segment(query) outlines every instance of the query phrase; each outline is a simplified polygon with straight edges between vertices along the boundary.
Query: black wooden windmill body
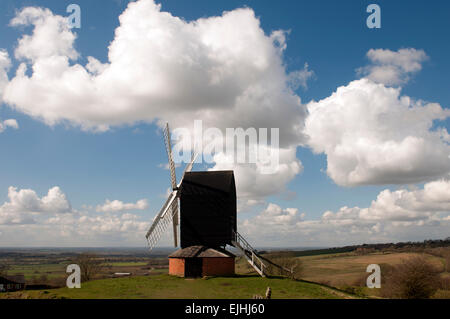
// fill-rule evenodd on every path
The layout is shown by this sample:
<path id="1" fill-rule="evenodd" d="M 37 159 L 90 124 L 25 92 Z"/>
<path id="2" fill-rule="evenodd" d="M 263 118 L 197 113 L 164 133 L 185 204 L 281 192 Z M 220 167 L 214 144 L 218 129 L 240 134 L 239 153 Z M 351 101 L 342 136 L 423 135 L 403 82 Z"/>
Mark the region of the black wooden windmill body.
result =
<path id="1" fill-rule="evenodd" d="M 213 171 L 191 172 L 196 156 L 192 156 L 191 161 L 186 167 L 179 183 L 176 182 L 175 166 L 172 157 L 170 129 L 167 123 L 164 133 L 165 142 L 169 163 L 172 191 L 159 213 L 155 217 L 151 226 L 146 235 L 150 250 L 153 249 L 168 226 L 172 223 L 174 239 L 174 246 L 178 248 L 178 237 L 181 249 L 169 256 L 170 265 L 169 273 L 184 276 L 191 272 L 189 264 L 195 265 L 204 271 L 197 270 L 192 272 L 196 275 L 213 275 L 234 273 L 234 255 L 224 249 L 228 245 L 233 246 L 240 250 L 248 261 L 260 275 L 264 277 L 265 262 L 273 263 L 259 255 L 237 231 L 237 206 L 235 181 L 233 171 Z"/>

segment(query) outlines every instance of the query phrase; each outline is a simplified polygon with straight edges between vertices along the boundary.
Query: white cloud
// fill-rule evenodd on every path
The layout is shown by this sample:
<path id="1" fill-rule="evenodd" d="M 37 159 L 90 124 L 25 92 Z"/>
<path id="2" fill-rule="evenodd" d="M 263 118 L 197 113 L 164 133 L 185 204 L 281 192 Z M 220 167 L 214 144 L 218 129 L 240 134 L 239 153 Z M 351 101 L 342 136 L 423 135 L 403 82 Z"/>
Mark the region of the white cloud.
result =
<path id="1" fill-rule="evenodd" d="M 368 208 L 350 207 L 344 206 L 336 212 L 326 211 L 320 220 L 306 220 L 304 214 L 299 214 L 298 209 L 291 208 L 282 209 L 279 205 L 269 204 L 265 210 L 255 217 L 241 221 L 238 231 L 260 245 L 288 245 L 299 246 L 318 245 L 337 246 L 350 243 L 385 242 L 405 241 L 447 237 L 450 224 L 450 180 L 439 180 L 425 184 L 423 189 L 411 190 L 401 189 L 396 191 L 384 190 L 377 197 Z"/>
<path id="2" fill-rule="evenodd" d="M 20 128 L 16 120 L 14 119 L 7 119 L 9 120 L 0 121 L 0 133 L 2 133 L 6 128 L 10 127 L 16 129 Z"/>
<path id="3" fill-rule="evenodd" d="M 291 72 L 288 76 L 289 82 L 293 90 L 295 90 L 302 86 L 303 89 L 307 89 L 308 87 L 307 83 L 310 79 L 314 78 L 315 74 L 314 71 L 310 70 L 309 71 L 309 67 L 308 63 L 304 63 L 304 69 Z"/>
<path id="4" fill-rule="evenodd" d="M 279 161 L 276 174 L 262 174 L 261 171 L 263 165 L 259 162 L 255 164 L 238 164 L 226 162 L 224 153 L 216 154 L 215 159 L 216 163 L 211 170 L 225 170 L 230 169 L 234 170 L 237 191 L 240 200 L 245 201 L 247 205 L 260 203 L 266 197 L 275 194 L 282 194 L 287 192 L 286 185 L 302 172 L 303 168 L 301 161 L 296 158 L 296 149 L 292 147 L 287 149 L 279 148 Z"/>
<path id="5" fill-rule="evenodd" d="M 421 70 L 423 62 L 429 58 L 424 51 L 411 48 L 407 48 L 396 51 L 392 51 L 388 49 L 372 49 L 368 51 L 367 56 L 372 64 L 357 70 L 360 74 L 377 83 L 382 83 L 386 85 L 400 85 L 405 83 L 410 79 L 410 75 L 415 73 Z"/>
<path id="6" fill-rule="evenodd" d="M 0 105 L 2 102 L 2 97 L 4 89 L 8 82 L 8 76 L 7 72 L 11 66 L 11 61 L 9 57 L 8 52 L 0 49 Z"/>
<path id="7" fill-rule="evenodd" d="M 11 26 L 25 26 L 34 25 L 33 35 L 24 35 L 19 41 L 15 53 L 16 59 L 25 59 L 37 62 L 38 60 L 50 58 L 57 56 L 65 56 L 70 59 L 76 59 L 79 55 L 73 47 L 76 36 L 70 29 L 67 22 L 67 18 L 53 14 L 50 10 L 36 7 L 27 7 L 22 9 L 10 23 Z"/>
<path id="8" fill-rule="evenodd" d="M 305 86 L 312 73 L 306 64 L 304 69 L 287 75 L 283 61 L 283 52 L 286 48 L 285 32 L 278 30 L 266 35 L 252 9 L 243 8 L 225 12 L 220 16 L 204 18 L 188 22 L 161 10 L 161 6 L 150 0 L 142 0 L 130 3 L 119 19 L 121 24 L 115 31 L 115 36 L 108 49 L 108 61 L 103 63 L 89 56 L 86 67 L 76 63 L 80 55 L 74 48 L 75 36 L 63 22 L 62 17 L 54 15 L 48 10 L 33 8 L 25 8 L 12 20 L 11 25 L 33 25 L 33 34 L 21 37 L 15 56 L 24 61 L 5 89 L 4 98 L 9 105 L 19 111 L 41 120 L 50 125 L 68 122 L 85 130 L 104 131 L 110 127 L 140 122 L 169 121 L 172 127 L 192 128 L 194 120 L 202 119 L 205 127 L 216 127 L 223 131 L 229 127 L 280 128 L 280 147 L 290 154 L 283 158 L 283 174 L 271 176 L 274 187 L 270 188 L 271 183 L 258 184 L 265 189 L 256 190 L 255 196 L 277 193 L 285 188 L 285 183 L 293 179 L 300 171 L 301 163 L 295 157 L 295 148 L 304 141 L 303 128 L 306 109 L 291 87 L 301 85 Z M 258 172 L 257 165 L 239 165 L 237 185 L 250 185 L 247 180 Z M 51 47 L 41 46 L 51 38 Z M 250 189 L 239 186 L 245 192 L 250 193 Z M 32 69 L 27 73 L 30 64 Z"/>
<path id="9" fill-rule="evenodd" d="M 145 200 L 141 200 L 134 204 L 125 204 L 119 201 L 107 201 L 103 206 L 98 206 L 100 214 L 88 211 L 78 211 L 73 209 L 66 196 L 59 187 L 52 187 L 46 195 L 40 198 L 34 190 L 10 187 L 8 191 L 9 201 L 0 206 L 0 230 L 2 234 L 2 245 L 22 246 L 27 245 L 43 245 L 56 246 L 65 245 L 69 246 L 92 245 L 117 245 L 121 246 L 140 243 L 145 244 L 145 233 L 150 225 L 149 221 L 138 215 L 121 212 L 127 209 L 144 209 L 149 206 Z"/>
<path id="10" fill-rule="evenodd" d="M 103 205 L 99 205 L 96 207 L 96 211 L 99 212 L 120 212 L 132 210 L 145 210 L 149 207 L 148 202 L 146 199 L 143 199 L 139 200 L 135 203 L 123 203 L 122 201 L 116 200 L 111 201 L 107 199 Z"/>
<path id="11" fill-rule="evenodd" d="M 308 145 L 317 153 L 325 153 L 327 157 L 327 173 L 338 185 L 349 186 L 375 184 L 405 184 L 427 181 L 444 176 L 450 172 L 450 146 L 447 141 L 448 133 L 445 128 L 433 129 L 434 120 L 443 120 L 450 116 L 450 109 L 443 109 L 438 103 L 428 103 L 413 100 L 407 96 L 400 96 L 401 88 L 388 88 L 381 84 L 377 84 L 368 79 L 363 78 L 338 88 L 330 97 L 308 104 L 309 115 L 306 121 L 305 132 L 309 137 Z"/>
<path id="12" fill-rule="evenodd" d="M 46 224 L 64 226 L 65 230 L 70 229 L 71 234 L 83 235 L 91 237 L 103 234 L 116 234 L 132 232 L 139 232 L 140 237 L 144 242 L 145 240 L 144 236 L 149 226 L 149 222 L 144 222 L 140 221 L 141 217 L 130 213 L 115 215 L 117 214 L 97 215 L 83 213 L 79 215 L 71 216 L 57 216 L 50 218 L 43 223 Z"/>
<path id="13" fill-rule="evenodd" d="M 262 246 L 336 246 L 355 243 L 408 241 L 447 237 L 450 224 L 450 180 L 438 180 L 426 184 L 420 189 L 411 190 L 401 189 L 393 191 L 387 189 L 379 193 L 376 199 L 367 208 L 353 207 L 342 207 L 337 212 L 326 211 L 319 220 L 309 220 L 296 208 L 284 208 L 275 204 L 268 204 L 258 216 L 239 220 L 238 231 L 255 245 Z M 2 235 L 2 243 L 6 245 L 64 245 L 68 246 L 99 245 L 145 245 L 144 235 L 150 225 L 150 219 L 134 214 L 118 212 L 103 212 L 77 211 L 72 209 L 64 193 L 57 187 L 50 189 L 47 195 L 39 198 L 34 190 L 19 190 L 10 186 L 8 196 L 10 201 L 0 206 L 0 231 Z M 171 230 L 165 233 L 160 245 L 171 245 Z"/>
<path id="14" fill-rule="evenodd" d="M 276 226 L 276 225 L 291 226 L 295 226 L 297 222 L 301 222 L 303 220 L 304 214 L 299 214 L 298 208 L 289 208 L 283 209 L 279 206 L 275 204 L 269 203 L 266 209 L 260 214 L 255 218 L 256 222 Z"/>
<path id="15" fill-rule="evenodd" d="M 42 214 L 59 214 L 72 213 L 73 211 L 70 203 L 59 187 L 54 187 L 49 190 L 47 195 L 39 198 L 35 191 L 30 189 L 23 189 L 19 190 L 14 187 L 9 187 L 8 194 L 9 202 L 5 202 L 0 208 L 0 224 L 20 224 L 35 223 L 35 217 Z"/>
<path id="16" fill-rule="evenodd" d="M 11 21 L 13 25 L 24 24 L 34 26 L 33 34 L 21 37 L 15 56 L 32 64 L 32 76 L 25 75 L 26 64 L 22 64 L 16 75 L 10 82 L 5 93 L 7 103 L 25 113 L 41 119 L 51 125 L 64 121 L 89 129 L 103 130 L 112 125 L 122 125 L 141 121 L 170 120 L 173 127 L 190 125 L 194 119 L 202 119 L 209 126 L 222 128 L 229 127 L 269 127 L 274 124 L 283 125 L 283 144 L 297 144 L 301 136 L 301 123 L 305 113 L 298 97 L 288 89 L 286 73 L 281 56 L 286 45 L 283 31 L 276 31 L 269 35 L 265 34 L 252 10 L 247 8 L 226 12 L 221 16 L 187 22 L 160 10 L 161 6 L 150 0 L 141 0 L 130 4 L 120 18 L 120 25 L 116 30 L 114 39 L 109 47 L 109 61 L 103 64 L 91 56 L 86 67 L 79 64 L 70 65 L 68 60 L 75 60 L 79 55 L 74 48 L 75 36 L 63 22 L 63 17 L 53 15 L 48 9 L 26 8 Z M 49 47 L 41 42 L 54 43 Z M 25 89 L 29 94 L 21 94 Z"/>
<path id="17" fill-rule="evenodd" d="M 2 233 L 2 244 L 9 246 L 52 246 L 77 247 L 106 246 L 104 247 L 136 246 L 145 247 L 146 243 L 144 235 L 150 225 L 148 221 L 142 221 L 142 217 L 131 214 L 106 214 L 96 215 L 92 213 L 84 212 L 80 212 L 75 214 L 54 215 L 48 218 L 39 220 L 33 224 L 23 225 L 0 225 L 0 229 Z"/>

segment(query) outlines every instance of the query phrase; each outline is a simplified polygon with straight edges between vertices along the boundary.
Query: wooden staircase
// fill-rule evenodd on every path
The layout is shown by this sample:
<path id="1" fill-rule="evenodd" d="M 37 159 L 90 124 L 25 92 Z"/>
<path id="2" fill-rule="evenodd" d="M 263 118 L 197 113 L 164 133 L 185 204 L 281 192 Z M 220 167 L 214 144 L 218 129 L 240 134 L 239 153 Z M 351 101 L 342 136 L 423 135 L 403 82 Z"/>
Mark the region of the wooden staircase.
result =
<path id="1" fill-rule="evenodd" d="M 260 276 L 265 277 L 265 270 L 266 266 L 253 247 L 237 232 L 234 232 L 234 241 L 232 241 L 233 246 L 240 250 L 243 254 L 249 263 L 256 271 Z"/>
<path id="2" fill-rule="evenodd" d="M 234 240 L 232 242 L 233 246 L 240 250 L 251 266 L 255 269 L 257 273 L 263 277 L 265 277 L 268 271 L 267 265 L 269 264 L 281 270 L 281 272 L 288 276 L 292 275 L 292 270 L 285 267 L 281 266 L 258 254 L 258 253 L 238 232 L 234 232 L 233 236 Z"/>

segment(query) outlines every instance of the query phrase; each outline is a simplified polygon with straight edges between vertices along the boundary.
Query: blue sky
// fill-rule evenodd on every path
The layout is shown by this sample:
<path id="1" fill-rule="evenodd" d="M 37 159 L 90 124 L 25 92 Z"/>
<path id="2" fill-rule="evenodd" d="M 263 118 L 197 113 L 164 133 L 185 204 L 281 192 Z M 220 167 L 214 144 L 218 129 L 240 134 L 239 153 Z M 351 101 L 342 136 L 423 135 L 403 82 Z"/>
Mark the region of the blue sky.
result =
<path id="1" fill-rule="evenodd" d="M 372 49 L 382 49 L 394 52 L 407 48 L 424 51 L 427 57 L 418 61 L 421 69 L 407 74 L 408 79 L 394 86 L 401 87 L 401 94 L 416 100 L 439 103 L 442 109 L 448 109 L 450 104 L 449 18 L 450 3 L 443 1 L 282 1 L 202 1 L 193 2 L 177 1 L 156 1 L 162 4 L 161 10 L 188 21 L 220 15 L 224 12 L 246 7 L 254 11 L 262 29 L 267 36 L 276 30 L 286 30 L 286 46 L 281 59 L 286 74 L 304 68 L 305 62 L 315 74 L 307 79 L 307 87 L 301 86 L 293 91 L 304 107 L 311 101 L 320 101 L 330 96 L 337 89 L 363 77 L 356 69 L 374 64 L 366 54 Z M 165 193 L 169 185 L 169 172 L 158 165 L 167 162 L 160 127 L 147 118 L 134 118 L 132 123 L 112 125 L 105 133 L 82 129 L 61 115 L 62 120 L 53 125 L 43 122 L 45 111 L 39 116 L 30 116 L 33 105 L 24 106 L 5 101 L 0 108 L 0 120 L 15 119 L 19 128 L 7 127 L 0 135 L 0 203 L 9 203 L 8 188 L 12 186 L 19 190 L 32 189 L 40 199 L 54 186 L 58 186 L 77 214 L 97 215 L 94 208 L 109 199 L 133 204 L 142 199 L 148 200 L 148 207 L 142 209 L 120 210 L 120 213 L 132 213 L 139 229 L 149 222 L 165 200 Z M 327 174 L 327 151 L 313 154 L 310 146 L 301 141 L 295 148 L 296 158 L 303 164 L 303 170 L 284 181 L 286 191 L 278 192 L 274 191 L 257 198 L 261 203 L 238 214 L 238 218 L 243 221 L 242 229 L 257 245 L 320 246 L 335 243 L 327 227 L 308 237 L 311 232 L 303 221 L 318 221 L 326 211 L 338 212 L 342 207 L 368 208 L 382 190 L 414 192 L 423 188 L 425 183 L 447 179 L 449 171 L 444 168 L 430 175 L 415 172 L 413 166 L 411 178 L 387 179 L 370 179 L 361 183 L 343 182 Z M 19 38 L 26 34 L 31 34 L 32 26 L 11 26 L 10 22 L 23 7 L 37 6 L 50 9 L 54 15 L 67 16 L 66 7 L 72 2 L 81 6 L 82 28 L 71 31 L 77 35 L 73 46 L 81 56 L 71 63 L 87 64 L 89 55 L 104 63 L 108 63 L 108 47 L 115 36 L 114 30 L 119 26 L 118 16 L 128 7 L 128 1 L 30 1 L 3 0 L 0 4 L 0 47 L 8 52 L 12 64 L 7 74 L 11 81 L 22 60 L 13 57 Z M 440 208 L 432 211 L 427 210 L 427 221 L 441 219 L 440 224 L 433 228 L 427 224 L 417 232 L 418 225 L 409 225 L 398 231 L 388 225 L 377 235 L 367 232 L 367 227 L 353 237 L 342 238 L 341 244 L 389 240 L 421 240 L 431 237 L 448 237 L 447 209 Z M 263 216 L 284 216 L 286 207 L 298 209 L 294 221 L 300 227 L 288 231 L 289 236 L 262 236 L 261 231 L 247 226 L 267 219 Z M 108 245 L 108 237 L 116 245 L 141 245 L 138 235 L 120 235 L 108 234 L 100 238 L 89 236 L 82 244 L 96 246 Z M 11 238 L 14 229 L 28 229 L 26 224 L 4 222 L 0 227 L 0 245 L 28 245 L 26 241 Z M 382 29 L 368 29 L 365 22 L 368 15 L 366 8 L 369 3 L 378 3 L 381 8 Z M 433 128 L 440 127 L 449 129 L 448 115 L 439 120 L 433 119 Z M 39 244 L 52 245 L 57 237 L 50 236 Z M 17 214 L 30 214 L 38 219 L 40 211 L 21 212 Z M 63 245 L 72 245 L 70 238 L 64 238 Z M 443 142 L 442 151 L 448 152 L 448 143 Z M 372 74 L 368 70 L 365 75 L 369 79 Z M 163 120 L 171 119 L 164 113 Z M 389 156 L 396 158 L 395 150 Z M 29 232 L 38 232 L 37 227 Z M 176 173 L 181 174 L 182 166 Z M 73 245 L 81 244 L 74 240 Z"/>

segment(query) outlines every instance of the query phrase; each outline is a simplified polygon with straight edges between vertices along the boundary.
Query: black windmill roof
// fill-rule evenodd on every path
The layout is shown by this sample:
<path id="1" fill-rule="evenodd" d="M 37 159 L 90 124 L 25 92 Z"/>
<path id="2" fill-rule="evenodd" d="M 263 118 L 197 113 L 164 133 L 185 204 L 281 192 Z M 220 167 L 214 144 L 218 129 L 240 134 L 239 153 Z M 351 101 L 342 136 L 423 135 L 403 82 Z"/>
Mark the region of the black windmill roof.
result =
<path id="1" fill-rule="evenodd" d="M 229 193 L 234 191 L 234 174 L 232 170 L 227 171 L 214 171 L 192 172 L 186 172 L 183 181 L 184 186 L 190 185 L 208 189 L 212 191 L 217 191 L 225 193 Z"/>

